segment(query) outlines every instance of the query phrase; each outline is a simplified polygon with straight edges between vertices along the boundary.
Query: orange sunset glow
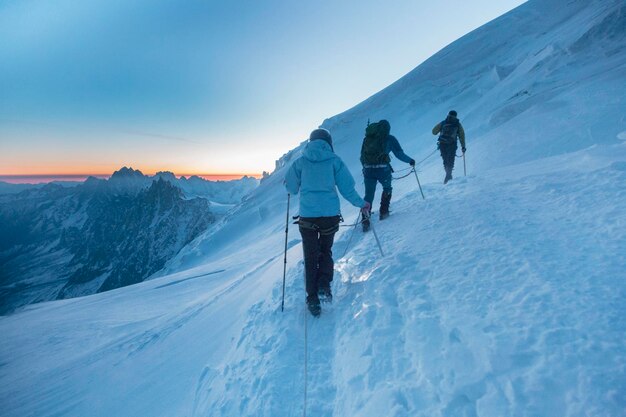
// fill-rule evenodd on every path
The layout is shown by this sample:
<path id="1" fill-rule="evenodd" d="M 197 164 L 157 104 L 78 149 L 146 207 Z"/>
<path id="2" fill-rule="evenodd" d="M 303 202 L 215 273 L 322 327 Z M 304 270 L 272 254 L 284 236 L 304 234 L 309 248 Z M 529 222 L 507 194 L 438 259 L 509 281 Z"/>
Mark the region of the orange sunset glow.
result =
<path id="1" fill-rule="evenodd" d="M 85 181 L 89 176 L 105 179 L 109 178 L 115 171 L 120 169 L 123 165 L 100 170 L 95 172 L 91 166 L 79 166 L 66 167 L 62 170 L 49 169 L 42 167 L 24 168 L 12 170 L 4 167 L 0 168 L 0 181 L 11 183 L 41 183 L 55 181 Z M 262 174 L 255 172 L 250 173 L 230 172 L 200 172 L 181 169 L 146 167 L 126 165 L 142 172 L 145 175 L 152 176 L 159 172 L 167 171 L 172 172 L 179 178 L 184 177 L 198 176 L 207 180 L 218 181 L 227 181 L 241 178 L 245 176 L 257 178 L 261 178 Z"/>

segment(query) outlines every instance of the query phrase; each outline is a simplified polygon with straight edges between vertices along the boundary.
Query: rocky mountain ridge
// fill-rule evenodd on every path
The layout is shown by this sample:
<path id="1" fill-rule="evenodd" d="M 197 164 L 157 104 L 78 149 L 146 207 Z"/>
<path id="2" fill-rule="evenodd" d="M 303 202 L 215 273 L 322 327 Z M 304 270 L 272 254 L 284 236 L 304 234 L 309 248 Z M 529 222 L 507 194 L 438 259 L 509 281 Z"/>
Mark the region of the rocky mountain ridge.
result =
<path id="1" fill-rule="evenodd" d="M 0 313 L 5 314 L 19 307 L 36 302 L 80 296 L 109 290 L 141 282 L 163 267 L 166 261 L 215 221 L 210 202 L 204 198 L 186 196 L 181 188 L 161 177 L 155 180 L 131 169 L 117 171 L 109 181 L 91 178 L 81 185 L 70 188 L 52 184 L 14 194 L 0 196 L 0 228 L 3 232 L 0 237 Z"/>

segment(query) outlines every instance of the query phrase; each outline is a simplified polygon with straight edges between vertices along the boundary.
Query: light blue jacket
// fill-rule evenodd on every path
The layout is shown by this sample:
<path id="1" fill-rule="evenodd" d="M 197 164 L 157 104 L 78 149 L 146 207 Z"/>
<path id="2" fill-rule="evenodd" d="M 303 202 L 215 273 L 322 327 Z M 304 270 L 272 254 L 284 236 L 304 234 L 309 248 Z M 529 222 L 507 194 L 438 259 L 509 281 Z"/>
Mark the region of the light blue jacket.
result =
<path id="1" fill-rule="evenodd" d="M 307 143 L 302 156 L 293 162 L 285 177 L 285 187 L 290 194 L 296 194 L 301 193 L 300 200 L 300 217 L 327 217 L 340 215 L 340 204 L 337 189 L 346 200 L 356 207 L 361 208 L 366 203 L 355 190 L 355 181 L 345 164 L 332 150 L 329 144 L 323 140 L 315 140 Z"/>

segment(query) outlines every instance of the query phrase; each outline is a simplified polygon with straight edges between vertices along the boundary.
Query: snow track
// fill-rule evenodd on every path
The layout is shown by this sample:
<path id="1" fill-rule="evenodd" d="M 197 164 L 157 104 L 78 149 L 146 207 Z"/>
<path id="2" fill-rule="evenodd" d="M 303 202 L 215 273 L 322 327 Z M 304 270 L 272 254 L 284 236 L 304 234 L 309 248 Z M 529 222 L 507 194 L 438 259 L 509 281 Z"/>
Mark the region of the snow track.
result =
<path id="1" fill-rule="evenodd" d="M 503 172 L 494 171 L 490 177 L 457 178 L 447 186 L 427 184 L 428 199 L 424 202 L 416 189 L 394 203 L 392 217 L 376 225 L 389 256 L 381 258 L 372 236 L 358 231 L 347 257 L 337 260 L 332 308 L 324 304 L 321 318 L 307 317 L 309 328 L 308 416 L 490 416 L 619 415 L 624 405 L 614 388 L 626 384 L 626 358 L 623 351 L 625 282 L 623 257 L 626 210 L 604 202 L 626 197 L 626 172 L 616 163 L 593 171 L 575 170 L 524 176 L 518 181 L 507 180 Z M 230 416 L 241 415 L 288 416 L 302 414 L 304 333 L 303 272 L 299 245 L 291 250 L 285 313 L 280 314 L 280 285 L 276 281 L 271 299 L 255 305 L 248 313 L 248 320 L 234 351 L 234 358 L 198 391 L 204 405 L 194 415 Z M 337 239 L 336 252 L 342 253 L 351 231 L 348 227 Z"/>

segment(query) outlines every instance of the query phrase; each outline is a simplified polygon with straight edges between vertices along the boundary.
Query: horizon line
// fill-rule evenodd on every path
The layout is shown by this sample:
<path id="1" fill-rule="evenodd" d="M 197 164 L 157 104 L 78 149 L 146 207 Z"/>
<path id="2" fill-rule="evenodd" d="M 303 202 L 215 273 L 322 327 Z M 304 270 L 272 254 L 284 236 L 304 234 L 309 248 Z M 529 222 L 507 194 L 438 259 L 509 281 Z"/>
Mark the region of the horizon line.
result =
<path id="1" fill-rule="evenodd" d="M 78 182 L 84 182 L 87 178 L 92 177 L 103 179 L 108 179 L 114 174 L 109 174 L 0 174 L 0 182 L 4 182 L 14 184 L 31 184 L 48 183 L 57 181 Z M 245 177 L 261 178 L 263 174 L 257 173 L 217 173 L 209 174 L 187 173 L 179 174 L 173 173 L 174 176 L 179 179 L 184 177 L 189 178 L 195 176 L 208 180 L 218 181 L 221 180 L 230 180 L 239 179 Z M 141 172 L 147 176 L 155 176 L 157 172 L 148 174 Z M 170 171 L 157 171 L 160 172 L 172 172 Z"/>

